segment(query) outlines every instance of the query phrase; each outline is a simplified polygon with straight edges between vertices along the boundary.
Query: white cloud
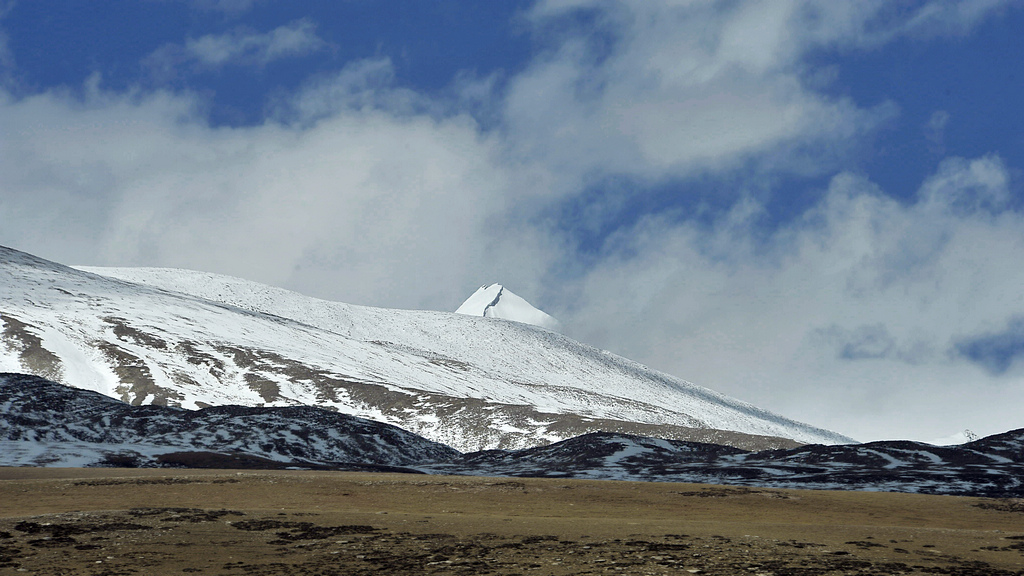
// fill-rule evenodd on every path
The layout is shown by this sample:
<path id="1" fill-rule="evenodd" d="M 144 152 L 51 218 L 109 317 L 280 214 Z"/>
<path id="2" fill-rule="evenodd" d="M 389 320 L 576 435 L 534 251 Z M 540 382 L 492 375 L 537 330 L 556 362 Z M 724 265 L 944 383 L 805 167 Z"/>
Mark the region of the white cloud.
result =
<path id="1" fill-rule="evenodd" d="M 97 88 L 82 103 L 52 93 L 0 104 L 0 130 L 6 135 L 0 163 L 0 212 L 3 216 L 2 243 L 68 262 L 189 267 L 227 273 L 358 303 L 453 310 L 479 283 L 508 278 L 526 295 L 537 289 L 536 270 L 545 268 L 545 239 L 528 230 L 519 230 L 506 214 L 516 195 L 509 190 L 514 178 L 495 158 L 495 144 L 466 115 L 442 118 L 394 113 L 378 107 L 340 109 L 310 124 L 288 125 L 272 122 L 249 128 L 211 128 L 194 113 L 191 99 L 165 93 L 131 96 L 112 95 Z"/>
<path id="2" fill-rule="evenodd" d="M 1024 371 L 995 377 L 985 368 L 953 353 L 964 338 L 1004 331 L 1007 318 L 1024 315 L 1024 301 L 1018 296 L 1024 273 L 1018 261 L 1024 247 L 1024 214 L 995 208 L 1007 194 L 1008 170 L 996 156 L 971 160 L 949 159 L 922 185 L 918 200 L 908 206 L 887 198 L 871 183 L 845 173 L 834 178 L 823 201 L 798 221 L 763 240 L 744 220 L 758 212 L 747 207 L 708 230 L 692 222 L 651 218 L 618 236 L 608 257 L 581 280 L 578 303 L 563 320 L 581 338 L 788 415 L 822 424 L 862 439 L 876 439 L 879 434 L 923 439 L 939 437 L 965 427 L 991 434 L 1020 425 L 1016 407 L 1024 394 Z"/>
<path id="3" fill-rule="evenodd" d="M 1003 9 L 1013 4 L 1015 0 L 933 0 L 918 7 L 906 21 L 903 29 L 908 33 L 922 35 L 962 35 L 972 31 L 985 17 L 990 17 L 993 12 Z"/>
<path id="4" fill-rule="evenodd" d="M 311 21 L 299 20 L 264 34 L 247 33 L 240 31 L 223 35 L 209 35 L 186 41 L 185 52 L 204 66 L 218 67 L 231 62 L 250 61 L 262 64 L 281 58 L 306 55 L 321 48 L 325 43 L 315 34 L 315 27 Z"/>
<path id="5" fill-rule="evenodd" d="M 172 76 L 180 66 L 190 66 L 200 69 L 218 69 L 227 65 L 247 65 L 264 66 L 275 60 L 304 56 L 323 49 L 327 44 L 316 34 L 316 27 L 310 20 L 300 19 L 265 33 L 259 33 L 243 28 L 238 28 L 228 33 L 216 35 L 212 34 L 186 40 L 184 45 L 170 44 L 163 46 L 148 57 L 145 62 L 160 77 Z"/>
<path id="6" fill-rule="evenodd" d="M 538 3 L 531 15 L 539 38 L 551 48 L 510 85 L 505 111 L 516 151 L 523 156 L 546 156 L 571 188 L 582 178 L 609 171 L 657 180 L 709 171 L 727 171 L 752 160 L 772 172 L 834 169 L 850 145 L 897 113 L 891 102 L 867 109 L 848 99 L 828 96 L 821 90 L 829 71 L 811 64 L 808 57 L 824 50 L 872 48 L 906 34 L 967 31 L 1010 0 L 942 0 L 901 7 L 882 1 L 791 0 L 683 2 L 672 0 L 648 0 L 614 3 L 597 0 L 547 0 Z M 583 27 L 567 24 L 582 10 L 593 24 Z"/>
<path id="7" fill-rule="evenodd" d="M 278 100 L 272 108 L 272 115 L 278 120 L 289 123 L 306 124 L 347 111 L 383 109 L 396 116 L 414 116 L 418 114 L 426 114 L 442 118 L 446 111 L 435 101 L 414 91 L 395 87 L 395 78 L 393 66 L 390 60 L 385 58 L 375 58 L 354 62 L 336 74 L 313 78 L 298 93 Z"/>
<path id="8" fill-rule="evenodd" d="M 893 115 L 894 109 L 888 105 L 866 111 L 848 100 L 828 97 L 815 90 L 800 59 L 809 49 L 837 42 L 850 33 L 834 23 L 851 11 L 831 7 L 834 3 L 823 4 L 811 15 L 807 4 L 793 1 L 735 3 L 646 1 L 611 4 L 600 2 L 541 2 L 533 15 L 542 31 L 552 27 L 570 9 L 585 7 L 599 11 L 598 24 L 584 31 L 554 32 L 554 49 L 511 83 L 506 110 L 514 141 L 520 154 L 546 156 L 571 183 L 596 171 L 630 174 L 651 179 L 686 175 L 705 170 L 726 170 L 758 157 L 773 169 L 783 168 L 795 156 L 823 150 L 825 155 L 840 152 L 844 145 Z"/>

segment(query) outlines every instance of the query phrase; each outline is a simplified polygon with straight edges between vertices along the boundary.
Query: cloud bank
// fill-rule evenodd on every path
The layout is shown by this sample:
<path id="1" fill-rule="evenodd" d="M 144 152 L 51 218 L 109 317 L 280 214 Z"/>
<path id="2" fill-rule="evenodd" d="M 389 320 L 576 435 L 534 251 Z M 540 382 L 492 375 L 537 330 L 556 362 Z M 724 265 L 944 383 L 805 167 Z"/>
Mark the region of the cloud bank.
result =
<path id="1" fill-rule="evenodd" d="M 82 103 L 64 95 L 45 94 L 6 103 L 0 109 L 0 129 L 18 139 L 0 155 L 0 171 L 6 174 L 0 206 L 6 220 L 18 228 L 6 228 L 5 241 L 65 260 L 189 267 L 217 271 L 356 302 L 445 309 L 457 305 L 465 289 L 478 283 L 479 275 L 526 275 L 517 268 L 545 265 L 529 230 L 516 231 L 505 215 L 513 177 L 495 159 L 495 144 L 466 115 L 439 119 L 422 116 L 404 116 L 381 108 L 337 109 L 328 116 L 294 126 L 271 122 L 251 128 L 211 128 L 204 123 L 190 97 L 164 93 L 117 95 L 93 88 Z M 361 84 L 362 80 L 343 70 L 341 79 Z M 300 98 L 326 100 L 306 92 Z M 503 255 L 491 262 L 490 251 Z"/>
<path id="2" fill-rule="evenodd" d="M 572 328 L 583 340 L 596 342 L 701 382 L 714 382 L 717 389 L 775 409 L 798 405 L 808 414 L 843 413 L 847 434 L 868 439 L 898 420 L 904 435 L 927 439 L 943 421 L 953 431 L 992 419 L 1013 422 L 1016 404 L 998 400 L 1024 394 L 1016 359 L 1021 353 L 1019 324 L 1006 325 L 1008 315 L 1018 314 L 1023 302 L 1015 294 L 1024 278 L 1018 259 L 1024 244 L 1024 214 L 1003 208 L 1009 175 L 998 158 L 948 159 L 923 186 L 910 206 L 889 198 L 868 181 L 847 173 L 833 178 L 821 202 L 798 219 L 765 237 L 754 232 L 760 208 L 752 200 L 741 204 L 712 228 L 653 216 L 619 235 L 605 258 L 583 278 Z"/>
<path id="3" fill-rule="evenodd" d="M 889 41 L 965 34 L 1009 3 L 989 0 L 917 2 L 904 9 L 882 1 L 704 2 L 551 0 L 537 3 L 526 18 L 540 48 L 531 63 L 501 86 L 454 82 L 455 99 L 426 94 L 401 86 L 387 57 L 362 60 L 268 101 L 265 121 L 248 127 L 210 126 L 200 95 L 166 89 L 112 92 L 95 76 L 80 95 L 51 91 L 21 97 L 0 93 L 0 243 L 73 264 L 172 266 L 217 271 L 358 304 L 453 310 L 479 284 L 500 281 L 561 320 L 571 335 L 770 409 L 865 440 L 881 437 L 936 438 L 966 428 L 989 434 L 1020 425 L 1015 407 L 1024 396 L 1021 338 L 1024 218 L 1013 198 L 1014 172 L 997 154 L 945 159 L 909 200 L 898 200 L 848 166 L 847 158 L 899 113 L 898 103 L 862 104 L 828 90 L 834 76 L 821 54 L 872 49 Z M 651 186 L 662 186 L 741 174 L 728 209 L 709 215 L 673 208 L 614 226 L 585 259 L 576 239 L 551 213 L 560 204 L 574 201 L 601 220 L 610 207 L 588 202 L 587 192 L 614 177 L 639 184 L 615 190 L 617 196 L 641 195 Z M 299 20 L 264 33 L 241 29 L 163 47 L 147 63 L 177 73 L 267 62 L 312 54 L 326 46 L 310 21 Z M 787 175 L 828 177 L 806 210 L 785 221 L 773 221 L 767 204 L 776 178 Z M 472 101 L 498 112 L 485 128 L 463 104 Z M 933 117 L 927 127 L 938 146 L 949 115 Z M 746 191 L 763 181 L 769 196 Z"/>

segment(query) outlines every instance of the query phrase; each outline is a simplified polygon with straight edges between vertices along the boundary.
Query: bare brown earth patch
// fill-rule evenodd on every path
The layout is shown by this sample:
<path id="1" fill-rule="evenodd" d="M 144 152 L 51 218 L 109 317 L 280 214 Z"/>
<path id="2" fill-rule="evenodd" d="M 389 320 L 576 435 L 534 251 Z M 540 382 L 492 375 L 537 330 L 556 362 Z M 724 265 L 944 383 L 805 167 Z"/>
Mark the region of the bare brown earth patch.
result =
<path id="1" fill-rule="evenodd" d="M 1003 576 L 1024 574 L 1024 515 L 1020 501 L 885 493 L 802 491 L 660 483 L 459 477 L 299 471 L 155 470 L 0 468 L 0 574 L 77 574 L 98 575 L 171 574 L 272 575 L 465 574 L 469 575 L 670 574 L 809 576 L 813 575 L 930 574 Z"/>
<path id="2" fill-rule="evenodd" d="M 19 361 L 23 368 L 29 372 L 54 381 L 62 382 L 63 372 L 63 366 L 59 357 L 43 347 L 42 340 L 36 332 L 38 329 L 9 315 L 0 314 L 0 346 L 5 346 L 17 352 Z"/>

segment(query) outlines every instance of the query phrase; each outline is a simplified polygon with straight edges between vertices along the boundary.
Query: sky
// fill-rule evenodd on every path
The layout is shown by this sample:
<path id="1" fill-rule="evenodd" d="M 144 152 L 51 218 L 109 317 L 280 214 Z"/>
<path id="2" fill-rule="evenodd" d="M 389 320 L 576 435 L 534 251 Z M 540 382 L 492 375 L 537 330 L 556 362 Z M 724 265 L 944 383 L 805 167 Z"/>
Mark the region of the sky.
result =
<path id="1" fill-rule="evenodd" d="M 944 439 L 967 430 L 982 436 L 1024 427 L 1024 69 L 1024 4 L 1019 0 L 509 0 L 505 1 L 321 0 L 0 0 L 0 244 L 71 265 L 180 267 L 234 275 L 337 301 L 385 307 L 453 311 L 482 284 L 498 282 L 559 319 L 567 335 L 759 406 L 860 439 Z"/>

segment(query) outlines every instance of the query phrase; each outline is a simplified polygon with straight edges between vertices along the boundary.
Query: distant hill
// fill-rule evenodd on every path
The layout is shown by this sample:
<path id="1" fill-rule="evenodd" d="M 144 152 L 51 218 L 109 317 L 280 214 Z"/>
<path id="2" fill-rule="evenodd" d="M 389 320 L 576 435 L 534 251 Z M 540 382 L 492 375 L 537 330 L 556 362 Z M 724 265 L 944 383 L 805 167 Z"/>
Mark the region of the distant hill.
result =
<path id="1" fill-rule="evenodd" d="M 33 376 L 0 373 L 0 466 L 88 466 L 367 470 L 443 474 L 690 482 L 804 489 L 861 490 L 1008 497 L 1024 497 L 1024 428 L 951 448 L 904 441 L 880 442 L 856 445 L 809 445 L 791 449 L 748 452 L 734 447 L 603 432 L 587 434 L 547 446 L 512 451 L 492 450 L 464 453 L 392 426 L 306 406 L 267 408 L 224 406 L 193 411 L 167 406 L 132 406 L 96 393 L 68 387 Z"/>

